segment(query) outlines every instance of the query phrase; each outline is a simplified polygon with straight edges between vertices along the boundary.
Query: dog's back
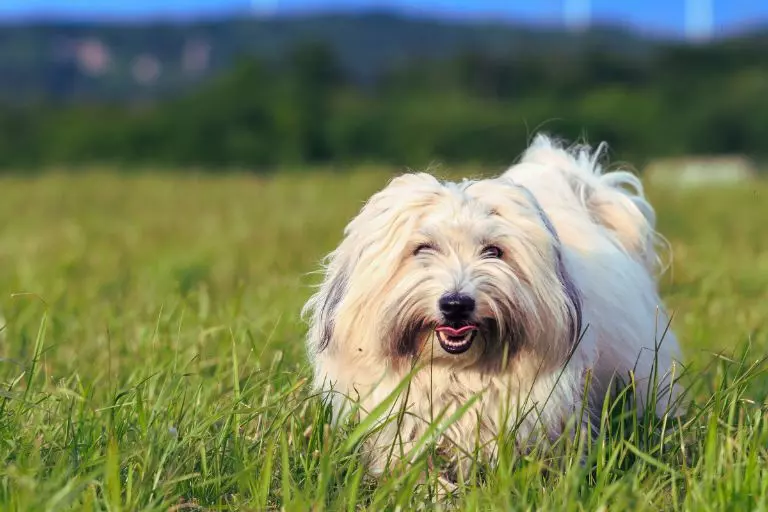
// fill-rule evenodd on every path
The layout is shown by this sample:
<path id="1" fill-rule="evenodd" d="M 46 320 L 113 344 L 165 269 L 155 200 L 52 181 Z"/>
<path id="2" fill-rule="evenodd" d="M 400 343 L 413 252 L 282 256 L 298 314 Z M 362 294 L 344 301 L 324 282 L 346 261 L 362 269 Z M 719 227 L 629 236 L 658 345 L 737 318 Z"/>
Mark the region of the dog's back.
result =
<path id="1" fill-rule="evenodd" d="M 519 162 L 508 170 L 504 176 L 526 187 L 543 202 L 542 206 L 548 211 L 569 210 L 569 205 L 579 206 L 573 211 L 588 212 L 592 221 L 605 227 L 623 248 L 652 272 L 661 263 L 656 249 L 666 243 L 655 231 L 656 217 L 653 207 L 646 199 L 641 181 L 633 174 L 623 170 L 604 172 L 599 160 L 605 149 L 605 145 L 600 145 L 594 152 L 586 145 L 567 147 L 544 135 L 538 134 Z M 547 193 L 538 193 L 545 189 Z"/>
<path id="2" fill-rule="evenodd" d="M 661 269 L 656 247 L 665 240 L 655 232 L 655 211 L 645 197 L 641 182 L 636 176 L 626 171 L 605 172 L 598 161 L 605 148 L 603 144 L 593 151 L 587 146 L 565 147 L 549 138 L 539 135 L 517 163 L 501 177 L 528 189 L 552 222 L 567 253 L 579 255 L 573 259 L 580 266 L 572 271 L 582 295 L 585 321 L 589 326 L 597 357 L 593 362 L 594 389 L 599 402 L 616 374 L 620 376 L 631 370 L 638 382 L 650 382 L 657 374 L 664 392 L 660 394 L 657 412 L 661 414 L 669 409 L 671 403 L 676 402 L 680 389 L 675 385 L 669 394 L 669 379 L 680 372 L 673 369 L 674 361 L 679 359 L 679 349 L 674 332 L 667 330 L 669 320 L 658 294 L 654 274 Z M 635 264 L 623 264 L 619 252 Z M 646 400 L 642 396 L 637 405 L 642 409 Z M 589 350 L 588 341 L 583 348 Z"/>

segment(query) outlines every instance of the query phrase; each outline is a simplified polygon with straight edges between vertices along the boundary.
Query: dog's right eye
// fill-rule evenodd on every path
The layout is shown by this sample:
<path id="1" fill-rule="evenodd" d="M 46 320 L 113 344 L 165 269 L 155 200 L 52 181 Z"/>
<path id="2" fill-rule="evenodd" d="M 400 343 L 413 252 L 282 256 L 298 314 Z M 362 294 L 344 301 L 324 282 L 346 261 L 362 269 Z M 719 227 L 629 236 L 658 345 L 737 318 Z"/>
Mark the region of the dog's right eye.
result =
<path id="1" fill-rule="evenodd" d="M 413 254 L 414 255 L 425 254 L 423 253 L 430 252 L 434 252 L 435 250 L 434 246 L 430 244 L 426 243 L 424 243 L 419 245 L 414 249 Z"/>

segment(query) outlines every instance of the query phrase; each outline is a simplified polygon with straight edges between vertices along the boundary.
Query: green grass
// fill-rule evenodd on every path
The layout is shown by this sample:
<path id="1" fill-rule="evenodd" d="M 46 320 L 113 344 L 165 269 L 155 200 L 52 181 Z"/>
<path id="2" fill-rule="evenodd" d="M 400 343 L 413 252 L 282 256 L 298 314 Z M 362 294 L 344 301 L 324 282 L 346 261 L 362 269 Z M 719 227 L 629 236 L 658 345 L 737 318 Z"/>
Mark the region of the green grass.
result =
<path id="1" fill-rule="evenodd" d="M 299 310 L 311 291 L 317 261 L 338 242 L 343 225 L 388 177 L 386 172 L 373 170 L 342 176 L 331 173 L 264 178 L 231 175 L 224 177 L 137 176 L 128 178 L 106 173 L 68 177 L 52 174 L 33 179 L 1 179 L 0 306 L 6 324 L 0 335 L 0 510 L 190 510 L 194 509 L 387 510 L 433 507 L 434 479 L 420 480 L 427 467 L 426 459 L 377 483 L 365 477 L 357 454 L 356 431 L 336 433 L 323 427 L 327 412 L 310 393 Z M 507 452 L 496 467 L 461 483 L 453 503 L 464 509 L 549 510 L 768 510 L 768 426 L 764 401 L 768 387 L 762 358 L 768 344 L 768 185 L 761 183 L 726 190 L 654 191 L 662 229 L 675 250 L 674 267 L 661 283 L 690 367 L 694 405 L 682 424 L 659 426 L 635 422 L 616 424 L 591 450 L 587 464 L 581 465 L 569 449 L 521 457 Z"/>

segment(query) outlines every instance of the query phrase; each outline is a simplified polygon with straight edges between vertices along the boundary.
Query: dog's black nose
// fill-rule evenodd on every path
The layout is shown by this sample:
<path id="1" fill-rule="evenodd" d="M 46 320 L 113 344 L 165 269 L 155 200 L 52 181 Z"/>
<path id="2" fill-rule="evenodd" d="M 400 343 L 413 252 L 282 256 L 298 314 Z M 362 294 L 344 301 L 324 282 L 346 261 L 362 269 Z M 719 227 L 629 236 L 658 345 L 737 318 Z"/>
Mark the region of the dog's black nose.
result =
<path id="1" fill-rule="evenodd" d="M 439 309 L 447 321 L 460 321 L 467 320 L 475 310 L 475 300 L 471 297 L 465 294 L 452 293 L 442 296 L 439 301 Z"/>

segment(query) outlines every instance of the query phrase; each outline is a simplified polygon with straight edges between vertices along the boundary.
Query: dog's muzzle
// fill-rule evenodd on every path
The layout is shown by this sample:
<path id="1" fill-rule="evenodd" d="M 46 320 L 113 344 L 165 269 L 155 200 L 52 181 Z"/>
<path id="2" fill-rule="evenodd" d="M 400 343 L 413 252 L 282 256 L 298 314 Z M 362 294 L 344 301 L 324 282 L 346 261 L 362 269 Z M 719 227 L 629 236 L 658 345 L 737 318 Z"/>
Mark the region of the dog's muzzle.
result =
<path id="1" fill-rule="evenodd" d="M 438 303 L 444 322 L 437 326 L 435 330 L 438 340 L 445 351 L 452 354 L 459 354 L 465 352 L 470 348 L 478 329 L 477 325 L 470 321 L 475 311 L 475 300 L 467 294 L 451 293 L 442 296 Z"/>

